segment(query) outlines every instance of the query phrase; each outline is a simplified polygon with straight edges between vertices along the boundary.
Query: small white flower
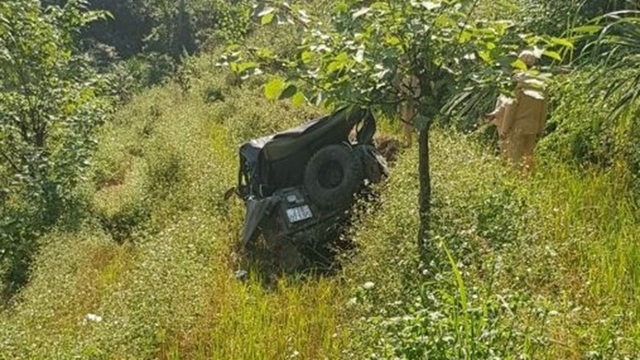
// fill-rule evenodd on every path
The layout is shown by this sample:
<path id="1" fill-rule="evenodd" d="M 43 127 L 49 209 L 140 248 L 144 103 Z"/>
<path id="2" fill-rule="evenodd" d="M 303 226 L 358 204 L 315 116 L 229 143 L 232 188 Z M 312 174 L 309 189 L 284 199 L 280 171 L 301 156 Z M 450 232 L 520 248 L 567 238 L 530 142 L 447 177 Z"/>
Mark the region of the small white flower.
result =
<path id="1" fill-rule="evenodd" d="M 363 286 L 364 289 L 367 290 L 373 289 L 375 286 L 376 285 L 372 282 L 366 282 Z"/>
<path id="2" fill-rule="evenodd" d="M 102 322 L 103 318 L 101 316 L 93 314 L 87 314 L 85 318 L 88 321 L 99 323 Z"/>

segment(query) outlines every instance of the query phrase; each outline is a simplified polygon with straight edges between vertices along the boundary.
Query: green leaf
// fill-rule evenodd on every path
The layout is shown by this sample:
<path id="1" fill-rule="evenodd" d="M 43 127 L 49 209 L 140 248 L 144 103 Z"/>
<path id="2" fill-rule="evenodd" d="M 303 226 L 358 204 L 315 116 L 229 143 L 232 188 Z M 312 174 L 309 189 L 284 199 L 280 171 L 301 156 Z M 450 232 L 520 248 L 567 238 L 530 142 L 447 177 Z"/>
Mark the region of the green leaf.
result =
<path id="1" fill-rule="evenodd" d="M 544 55 L 550 58 L 560 61 L 562 61 L 562 57 L 561 56 L 558 52 L 550 51 L 546 50 L 548 51 L 544 51 L 543 54 Z"/>
<path id="2" fill-rule="evenodd" d="M 472 36 L 471 32 L 470 32 L 466 30 L 462 31 L 459 37 L 459 42 L 461 43 L 465 43 L 470 40 L 471 40 Z"/>
<path id="3" fill-rule="evenodd" d="M 571 30 L 573 33 L 591 35 L 601 31 L 603 28 L 602 26 L 594 25 L 587 25 L 583 26 L 577 27 Z"/>
<path id="4" fill-rule="evenodd" d="M 525 71 L 527 70 L 527 66 L 522 60 L 518 59 L 517 60 L 511 63 L 511 66 L 516 69 L 520 70 Z"/>
<path id="5" fill-rule="evenodd" d="M 265 97 L 270 100 L 275 100 L 280 96 L 287 85 L 284 79 L 279 77 L 275 77 L 268 82 L 265 86 L 264 91 Z"/>
<path id="6" fill-rule="evenodd" d="M 256 54 L 259 58 L 268 60 L 272 60 L 275 56 L 273 51 L 267 48 L 262 48 L 257 51 Z"/>
<path id="7" fill-rule="evenodd" d="M 490 55 L 487 51 L 479 51 L 478 54 L 479 57 L 484 61 L 488 63 L 491 63 L 492 61 L 492 59 Z"/>
<path id="8" fill-rule="evenodd" d="M 509 28 L 513 25 L 512 22 L 508 21 L 497 21 L 493 23 L 493 27 L 499 36 L 504 36 Z"/>
<path id="9" fill-rule="evenodd" d="M 272 13 L 267 14 L 261 18 L 261 25 L 267 25 L 271 23 L 274 19 L 275 15 L 272 11 Z"/>
<path id="10" fill-rule="evenodd" d="M 401 44 L 401 40 L 397 37 L 395 36 L 389 35 L 385 37 L 385 40 L 384 40 L 387 45 L 394 46 Z"/>
<path id="11" fill-rule="evenodd" d="M 342 69 L 347 65 L 348 59 L 348 54 L 344 52 L 343 52 L 339 54 L 335 57 L 335 58 L 327 67 L 327 72 L 330 73 Z"/>
<path id="12" fill-rule="evenodd" d="M 572 49 L 574 48 L 574 44 L 569 40 L 565 38 L 563 38 L 551 37 L 550 40 L 551 43 L 555 45 L 560 45 L 570 49 Z"/>
<path id="13" fill-rule="evenodd" d="M 455 280 L 456 280 L 459 296 L 460 294 L 460 303 L 462 306 L 462 313 L 467 315 L 467 309 L 468 305 L 467 298 L 467 292 L 462 275 L 457 264 L 448 248 L 446 244 L 442 243 L 443 246 L 450 264 L 453 270 Z"/>
<path id="14" fill-rule="evenodd" d="M 304 105 L 307 101 L 307 100 L 303 92 L 299 91 L 291 98 L 291 100 L 292 104 L 297 107 L 300 106 Z"/>
<path id="15" fill-rule="evenodd" d="M 259 66 L 258 63 L 252 62 L 246 62 L 244 63 L 238 63 L 236 69 L 238 70 L 235 72 L 240 73 L 242 73 L 248 70 L 251 70 L 256 68 Z"/>
<path id="16" fill-rule="evenodd" d="M 447 14 L 441 14 L 435 18 L 434 23 L 437 26 L 443 29 L 451 28 L 450 29 L 457 27 L 457 21 Z M 446 31 L 441 34 L 446 35 Z M 448 37 L 450 36 L 445 36 Z"/>
<path id="17" fill-rule="evenodd" d="M 297 92 L 298 94 L 298 90 L 296 86 L 292 84 L 289 84 L 279 96 L 278 99 L 281 100 L 287 99 L 293 97 Z"/>
<path id="18" fill-rule="evenodd" d="M 343 13 L 348 11 L 349 7 L 347 3 L 343 2 L 338 2 L 335 7 L 335 11 L 338 13 Z"/>
<path id="19" fill-rule="evenodd" d="M 313 52 L 309 51 L 303 51 L 301 54 L 301 59 L 304 64 L 307 64 L 311 62 L 313 58 Z"/>

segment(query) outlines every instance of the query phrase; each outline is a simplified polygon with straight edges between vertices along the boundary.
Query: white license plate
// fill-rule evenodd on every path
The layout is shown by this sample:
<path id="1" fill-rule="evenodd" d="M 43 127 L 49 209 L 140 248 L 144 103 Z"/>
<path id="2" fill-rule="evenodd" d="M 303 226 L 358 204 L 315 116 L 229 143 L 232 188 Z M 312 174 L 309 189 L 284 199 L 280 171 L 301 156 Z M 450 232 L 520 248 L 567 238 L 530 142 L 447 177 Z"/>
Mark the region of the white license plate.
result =
<path id="1" fill-rule="evenodd" d="M 289 209 L 286 211 L 287 215 L 288 218 L 291 223 L 294 223 L 302 221 L 310 218 L 313 216 L 310 209 L 308 205 L 298 207 Z"/>

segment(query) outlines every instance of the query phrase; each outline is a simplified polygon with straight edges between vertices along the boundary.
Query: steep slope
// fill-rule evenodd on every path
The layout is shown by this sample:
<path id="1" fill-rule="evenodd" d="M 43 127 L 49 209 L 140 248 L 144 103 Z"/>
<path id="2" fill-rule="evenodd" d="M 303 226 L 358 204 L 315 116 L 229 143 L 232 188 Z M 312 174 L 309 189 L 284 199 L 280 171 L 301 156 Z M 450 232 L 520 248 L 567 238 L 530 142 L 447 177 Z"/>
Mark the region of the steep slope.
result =
<path id="1" fill-rule="evenodd" d="M 434 215 L 431 255 L 421 265 L 415 244 L 417 228 L 417 157 L 412 148 L 401 156 L 388 183 L 381 187 L 381 203 L 365 210 L 352 235 L 359 247 L 339 276 L 322 279 L 283 279 L 275 289 L 265 289 L 255 277 L 244 283 L 232 277 L 238 261 L 233 254 L 244 211 L 238 201 L 224 202 L 221 194 L 236 182 L 236 147 L 242 140 L 286 127 L 318 114 L 318 109 L 291 107 L 287 102 L 268 102 L 262 98 L 259 79 L 238 88 L 227 81 L 227 74 L 215 67 L 214 54 L 193 60 L 188 87 L 170 83 L 142 94 L 118 112 L 104 129 L 92 176 L 85 189 L 90 211 L 80 230 L 61 229 L 47 236 L 31 282 L 11 307 L 0 313 L 0 359 L 90 358 L 103 359 L 178 358 L 246 359 L 401 358 L 469 359 L 525 356 L 538 359 L 620 358 L 636 355 L 640 350 L 637 289 L 640 280 L 637 208 L 615 169 L 608 172 L 575 172 L 546 158 L 535 177 L 526 180 L 502 168 L 495 156 L 468 137 L 436 130 L 433 137 Z M 215 101 L 211 94 L 223 94 L 224 101 Z M 394 127 L 383 122 L 390 133 Z"/>
<path id="2" fill-rule="evenodd" d="M 95 166 L 95 181 L 87 185 L 92 214 L 80 232 L 60 232 L 49 235 L 29 286 L 16 300 L 17 305 L 1 314 L 0 358 L 142 358 L 205 355 L 215 358 L 272 358 L 278 354 L 298 353 L 305 358 L 327 357 L 334 358 L 347 339 L 338 328 L 342 291 L 333 279 L 290 284 L 285 280 L 276 291 L 265 290 L 256 279 L 246 284 L 234 280 L 235 260 L 233 253 L 243 215 L 239 201 L 223 202 L 223 193 L 236 182 L 236 147 L 240 140 L 298 122 L 311 116 L 308 109 L 289 109 L 288 105 L 263 101 L 258 88 L 242 90 L 227 86 L 223 75 L 209 65 L 213 59 L 202 58 L 201 68 L 208 72 L 188 93 L 183 93 L 178 85 L 170 84 L 141 95 L 116 114 L 104 130 Z M 210 105 L 205 102 L 206 89 L 221 88 L 227 100 Z M 102 322 L 86 321 L 87 314 L 98 314 Z"/>

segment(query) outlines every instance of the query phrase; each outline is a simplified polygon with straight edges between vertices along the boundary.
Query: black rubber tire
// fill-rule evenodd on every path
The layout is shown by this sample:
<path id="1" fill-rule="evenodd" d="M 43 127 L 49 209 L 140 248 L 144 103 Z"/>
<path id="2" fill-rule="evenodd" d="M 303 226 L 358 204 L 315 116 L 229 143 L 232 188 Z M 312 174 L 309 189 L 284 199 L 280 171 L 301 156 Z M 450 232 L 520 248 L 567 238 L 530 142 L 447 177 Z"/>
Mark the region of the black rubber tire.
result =
<path id="1" fill-rule="evenodd" d="M 304 175 L 304 186 L 311 200 L 320 207 L 327 209 L 343 208 L 351 205 L 354 195 L 360 188 L 363 184 L 364 178 L 364 168 L 361 161 L 351 148 L 345 145 L 330 145 L 321 149 L 311 158 L 307 164 Z"/>

